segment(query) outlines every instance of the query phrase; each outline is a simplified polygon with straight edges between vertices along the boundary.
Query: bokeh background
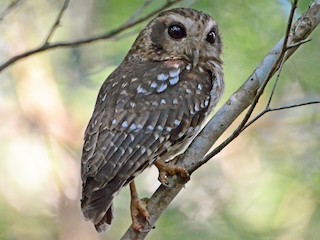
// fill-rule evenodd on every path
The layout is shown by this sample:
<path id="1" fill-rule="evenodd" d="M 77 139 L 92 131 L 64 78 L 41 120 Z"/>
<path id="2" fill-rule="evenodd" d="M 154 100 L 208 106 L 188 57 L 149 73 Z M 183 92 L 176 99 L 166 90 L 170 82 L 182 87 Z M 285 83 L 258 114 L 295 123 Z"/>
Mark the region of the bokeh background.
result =
<path id="1" fill-rule="evenodd" d="M 79 172 L 83 133 L 93 110 L 96 96 L 103 81 L 122 60 L 138 33 L 147 23 L 143 23 L 110 40 L 95 42 L 81 47 L 58 49 L 37 54 L 17 62 L 0 73 L 0 239 L 10 240 L 71 239 L 95 240 L 99 239 L 110 240 L 119 239 L 130 224 L 128 189 L 123 190 L 115 201 L 116 218 L 109 232 L 98 235 L 90 222 L 85 222 L 80 212 L 79 202 L 81 189 Z M 210 162 L 193 174 L 191 180 L 162 216 L 148 239 L 163 239 L 184 240 L 207 239 L 228 240 L 239 239 L 314 240 L 319 239 L 320 229 L 320 105 L 311 105 L 284 111 L 269 113 L 245 131 Z M 224 52 L 226 91 L 220 105 L 244 82 L 261 60 L 284 34 L 291 2 L 284 0 L 225 0 L 201 0 L 195 1 L 185 0 L 176 6 L 192 7 L 210 14 L 219 23 L 224 43 Z M 48 32 L 63 4 L 63 0 L 21 0 L 17 6 L 0 21 L 0 64 L 19 53 L 40 45 Z M 113 29 L 129 19 L 136 10 L 144 4 L 143 0 L 128 1 L 120 0 L 78 0 L 71 2 L 52 41 L 65 41 L 87 38 Z M 274 107 L 320 99 L 320 29 L 311 34 L 312 41 L 302 46 L 285 65 L 272 103 Z M 156 168 L 150 168 L 137 178 L 137 186 L 141 197 L 149 197 L 159 185 Z M 140 14 L 147 14 L 161 5 L 164 1 L 156 0 Z M 263 109 L 270 93 L 270 86 L 261 101 L 257 113 Z M 297 16 L 305 10 L 311 1 L 300 1 Z M 0 0 L 0 13 L 12 1 Z M 226 137 L 239 122 L 236 122 L 221 139 Z"/>

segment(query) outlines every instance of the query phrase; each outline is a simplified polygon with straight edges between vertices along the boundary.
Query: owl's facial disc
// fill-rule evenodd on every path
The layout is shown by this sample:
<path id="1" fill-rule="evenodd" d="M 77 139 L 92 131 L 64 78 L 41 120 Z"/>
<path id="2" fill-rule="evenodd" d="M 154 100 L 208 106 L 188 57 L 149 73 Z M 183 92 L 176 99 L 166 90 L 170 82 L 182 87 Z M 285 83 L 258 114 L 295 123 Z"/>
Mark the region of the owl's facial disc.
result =
<path id="1" fill-rule="evenodd" d="M 132 51 L 141 59 L 151 59 L 155 61 L 178 60 L 184 60 L 193 65 L 193 67 L 206 65 L 208 61 L 212 61 L 221 62 L 220 56 L 222 46 L 217 25 L 215 21 L 208 15 L 196 10 L 188 9 L 172 9 L 159 14 L 156 18 L 151 21 L 144 31 L 140 34 L 135 43 Z"/>

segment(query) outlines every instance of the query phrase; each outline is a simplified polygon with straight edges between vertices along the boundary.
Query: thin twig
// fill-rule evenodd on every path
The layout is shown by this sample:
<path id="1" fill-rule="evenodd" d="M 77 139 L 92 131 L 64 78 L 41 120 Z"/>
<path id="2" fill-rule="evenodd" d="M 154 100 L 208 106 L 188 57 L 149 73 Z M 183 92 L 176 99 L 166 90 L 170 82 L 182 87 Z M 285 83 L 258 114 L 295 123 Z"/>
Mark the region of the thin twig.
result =
<path id="1" fill-rule="evenodd" d="M 173 1 L 168 1 L 160 7 L 145 16 L 142 17 L 133 22 L 126 23 L 121 25 L 117 28 L 108 32 L 91 38 L 87 38 L 80 40 L 65 42 L 57 42 L 45 44 L 17 55 L 11 58 L 0 65 L 0 72 L 16 62 L 29 56 L 37 53 L 57 48 L 76 47 L 86 44 L 94 42 L 111 38 L 124 31 L 149 19 L 160 12 L 183 0 L 175 0 Z"/>
<path id="2" fill-rule="evenodd" d="M 267 108 L 265 109 L 255 117 L 249 122 L 248 122 L 244 128 L 244 130 L 255 122 L 267 113 L 277 111 L 285 110 L 299 107 L 304 106 L 318 104 L 320 104 L 320 101 L 311 101 L 309 102 L 304 102 L 302 103 L 289 105 L 275 108 Z"/>
<path id="3" fill-rule="evenodd" d="M 288 50 L 294 48 L 298 47 L 303 44 L 310 42 L 312 39 L 304 39 L 306 40 L 302 40 L 302 41 L 291 44 L 288 46 L 287 47 Z"/>
<path id="4" fill-rule="evenodd" d="M 19 2 L 20 4 L 21 0 L 14 0 L 16 1 L 12 1 L 0 14 L 0 21 L 2 21 L 7 14 L 15 8 L 18 4 Z"/>
<path id="5" fill-rule="evenodd" d="M 269 97 L 269 99 L 266 106 L 266 109 L 269 109 L 275 92 L 280 76 L 285 62 L 285 58 L 283 57 L 277 74 L 276 77 L 276 78 L 273 85 L 271 93 Z M 245 125 L 244 130 L 246 127 Z"/>
<path id="6" fill-rule="evenodd" d="M 63 15 L 63 14 L 67 8 L 69 4 L 70 0 L 65 0 L 63 5 L 57 17 L 48 34 L 44 41 L 43 45 L 46 46 L 49 42 L 50 39 L 59 25 L 60 25 L 60 21 Z"/>

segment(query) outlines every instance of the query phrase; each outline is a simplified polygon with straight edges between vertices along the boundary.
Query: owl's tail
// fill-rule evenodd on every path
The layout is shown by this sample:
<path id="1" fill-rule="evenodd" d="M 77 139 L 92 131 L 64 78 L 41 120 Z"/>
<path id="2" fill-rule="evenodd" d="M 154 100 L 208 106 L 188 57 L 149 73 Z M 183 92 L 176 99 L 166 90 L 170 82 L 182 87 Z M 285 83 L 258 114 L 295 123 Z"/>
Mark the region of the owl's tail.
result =
<path id="1" fill-rule="evenodd" d="M 96 186 L 97 182 L 92 179 L 87 179 L 86 183 L 83 184 L 83 190 L 82 194 L 81 207 L 83 214 L 86 219 L 91 221 L 94 223 L 95 227 L 98 232 L 106 231 L 111 224 L 113 217 L 113 209 L 112 200 L 118 193 L 123 184 L 122 182 L 114 181 L 109 182 L 106 186 L 96 190 Z"/>

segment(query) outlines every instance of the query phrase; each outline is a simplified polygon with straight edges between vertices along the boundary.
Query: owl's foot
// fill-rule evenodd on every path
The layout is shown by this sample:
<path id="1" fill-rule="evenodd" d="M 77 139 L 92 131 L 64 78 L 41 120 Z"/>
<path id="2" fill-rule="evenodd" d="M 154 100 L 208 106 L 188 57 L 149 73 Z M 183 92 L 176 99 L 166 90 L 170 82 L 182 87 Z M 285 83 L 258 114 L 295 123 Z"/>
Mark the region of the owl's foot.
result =
<path id="1" fill-rule="evenodd" d="M 159 175 L 158 180 L 164 185 L 169 187 L 172 185 L 168 177 L 170 175 L 178 175 L 184 180 L 182 181 L 188 182 L 190 179 L 190 175 L 186 169 L 182 167 L 177 166 L 173 163 L 171 162 L 167 162 L 159 160 L 155 162 L 155 166 L 157 167 L 159 171 Z"/>
<path id="2" fill-rule="evenodd" d="M 130 207 L 131 211 L 132 227 L 134 231 L 139 232 L 143 232 L 144 227 L 147 222 L 150 226 L 149 221 L 149 217 L 150 217 L 149 213 L 147 209 L 147 199 L 139 199 L 138 196 L 135 185 L 134 181 L 132 181 L 129 186 L 130 186 L 131 199 L 131 203 Z"/>

